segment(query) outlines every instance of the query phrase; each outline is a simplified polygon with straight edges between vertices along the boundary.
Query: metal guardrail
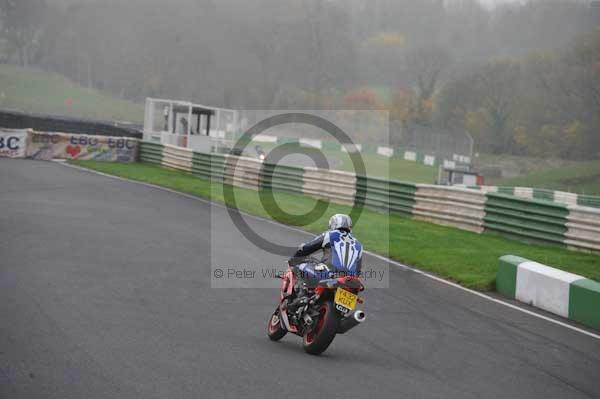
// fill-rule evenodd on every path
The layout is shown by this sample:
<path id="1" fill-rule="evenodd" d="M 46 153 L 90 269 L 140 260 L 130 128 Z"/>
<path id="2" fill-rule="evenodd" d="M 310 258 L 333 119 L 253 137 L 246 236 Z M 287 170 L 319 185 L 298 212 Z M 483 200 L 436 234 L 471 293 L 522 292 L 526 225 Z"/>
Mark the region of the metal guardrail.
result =
<path id="1" fill-rule="evenodd" d="M 563 243 L 565 237 L 564 234 L 567 230 L 566 221 L 569 211 L 565 205 L 552 203 L 544 201 L 523 199 L 508 195 L 493 193 L 486 193 L 487 199 L 485 206 L 484 226 L 486 230 L 494 231 L 531 240 L 538 240 L 555 243 Z"/>
<path id="2" fill-rule="evenodd" d="M 566 225 L 567 231 L 564 233 L 565 237 L 565 244 L 568 246 L 596 251 L 600 251 L 600 210 L 575 206 L 568 206 L 569 212 Z"/>
<path id="3" fill-rule="evenodd" d="M 512 195 L 521 198 L 541 200 L 570 205 L 576 205 L 600 208 L 600 196 L 587 195 L 568 192 L 544 189 L 524 187 L 494 186 L 464 186 L 464 187 L 475 190 L 479 190 L 485 192 L 493 192 L 503 194 Z"/>
<path id="4" fill-rule="evenodd" d="M 302 168 L 264 163 L 256 159 L 229 155 L 199 153 L 174 146 L 143 142 L 140 154 L 141 160 L 188 172 L 202 178 L 253 189 L 266 189 L 293 192 L 344 204 L 363 204 L 370 209 L 413 216 L 417 219 L 479 233 L 493 232 L 526 241 L 544 242 L 563 245 L 574 249 L 600 251 L 600 210 L 576 205 L 567 205 L 533 198 L 533 192 L 518 191 L 520 195 L 530 198 L 516 197 L 514 192 L 503 194 L 495 191 L 411 183 L 359 176 L 352 173 L 307 167 Z"/>
<path id="5" fill-rule="evenodd" d="M 481 233 L 483 232 L 483 221 L 485 216 L 486 198 L 485 194 L 465 189 L 441 186 L 417 184 L 416 201 L 413 212 L 416 218 L 459 228 L 465 230 Z"/>

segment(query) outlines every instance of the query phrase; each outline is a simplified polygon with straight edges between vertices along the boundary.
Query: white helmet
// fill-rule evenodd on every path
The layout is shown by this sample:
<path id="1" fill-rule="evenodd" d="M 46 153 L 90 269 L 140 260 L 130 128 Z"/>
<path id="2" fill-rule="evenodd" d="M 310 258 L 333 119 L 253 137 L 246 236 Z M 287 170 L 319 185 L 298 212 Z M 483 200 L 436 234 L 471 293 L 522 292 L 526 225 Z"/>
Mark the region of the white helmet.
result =
<path id="1" fill-rule="evenodd" d="M 349 231 L 352 229 L 352 221 L 350 217 L 350 216 L 343 214 L 334 214 L 329 220 L 329 230 L 345 229 Z"/>

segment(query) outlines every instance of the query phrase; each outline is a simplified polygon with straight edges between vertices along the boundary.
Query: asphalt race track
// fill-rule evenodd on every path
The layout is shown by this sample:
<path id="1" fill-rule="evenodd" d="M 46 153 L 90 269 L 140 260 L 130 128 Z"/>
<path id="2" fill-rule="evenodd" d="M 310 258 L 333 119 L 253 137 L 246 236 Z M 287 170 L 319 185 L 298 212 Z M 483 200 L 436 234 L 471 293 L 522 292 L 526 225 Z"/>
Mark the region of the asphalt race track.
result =
<path id="1" fill-rule="evenodd" d="M 366 291 L 367 321 L 347 335 L 338 336 L 327 352 L 318 358 L 304 353 L 299 337 L 288 336 L 278 343 L 270 342 L 264 332 L 278 295 L 275 289 L 211 289 L 209 253 L 223 262 L 281 264 L 285 259 L 266 253 L 240 238 L 225 209 L 169 192 L 72 169 L 52 162 L 0 159 L 0 398 L 146 398 L 307 398 L 600 398 L 600 340 L 498 304 L 413 272 L 391 266 L 390 288 Z M 307 239 L 306 235 L 259 219 L 250 221 L 256 230 L 292 245 Z"/>

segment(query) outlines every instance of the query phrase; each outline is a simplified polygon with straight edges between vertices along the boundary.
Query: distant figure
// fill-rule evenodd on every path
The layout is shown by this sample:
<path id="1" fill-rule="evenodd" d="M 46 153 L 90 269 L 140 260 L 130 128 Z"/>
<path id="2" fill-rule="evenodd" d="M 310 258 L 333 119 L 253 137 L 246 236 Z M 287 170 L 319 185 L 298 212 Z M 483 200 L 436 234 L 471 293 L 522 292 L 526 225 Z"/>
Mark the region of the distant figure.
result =
<path id="1" fill-rule="evenodd" d="M 265 152 L 260 145 L 256 145 L 255 148 L 255 150 L 257 154 L 259 160 L 264 161 L 266 157 L 266 153 Z"/>
<path id="2" fill-rule="evenodd" d="M 169 118 L 169 108 L 170 107 L 166 106 L 163 108 L 164 124 L 164 131 L 169 131 L 169 122 L 168 124 Z"/>
<path id="3" fill-rule="evenodd" d="M 181 117 L 180 119 L 181 129 L 182 130 L 181 134 L 186 135 L 187 135 L 188 129 L 188 122 L 186 118 L 185 117 Z"/>
<path id="4" fill-rule="evenodd" d="M 70 98 L 66 98 L 64 102 L 67 109 L 70 113 L 73 109 L 73 99 L 69 97 Z"/>

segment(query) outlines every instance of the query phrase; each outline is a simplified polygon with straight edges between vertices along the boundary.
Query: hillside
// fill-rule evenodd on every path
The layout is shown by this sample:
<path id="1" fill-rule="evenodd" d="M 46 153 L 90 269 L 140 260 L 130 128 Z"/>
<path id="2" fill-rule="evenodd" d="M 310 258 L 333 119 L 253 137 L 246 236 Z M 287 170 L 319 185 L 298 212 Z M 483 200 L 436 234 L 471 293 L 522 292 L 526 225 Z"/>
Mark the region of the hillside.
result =
<path id="1" fill-rule="evenodd" d="M 0 109 L 11 109 L 20 111 L 107 120 L 127 121 L 142 124 L 144 109 L 143 105 L 115 98 L 98 90 L 83 87 L 57 74 L 47 72 L 37 69 L 17 67 L 12 65 L 0 64 Z M 519 186 L 552 189 L 579 193 L 600 195 L 600 161 L 579 162 L 529 160 L 528 158 L 510 157 L 510 163 L 524 175 L 501 179 L 487 179 L 487 184 L 506 186 Z M 410 181 L 431 183 L 435 180 L 436 168 L 397 159 L 389 159 L 365 154 L 364 159 L 369 175 Z M 336 167 L 344 170 L 352 170 L 352 165 L 345 157 L 335 153 L 339 163 Z M 484 163 L 500 164 L 503 157 L 489 158 Z"/>
<path id="2" fill-rule="evenodd" d="M 144 109 L 143 105 L 115 98 L 100 91 L 81 86 L 57 74 L 47 72 L 37 69 L 17 67 L 12 65 L 0 64 L 0 109 L 10 109 L 19 111 L 107 120 L 127 121 L 142 124 Z"/>

